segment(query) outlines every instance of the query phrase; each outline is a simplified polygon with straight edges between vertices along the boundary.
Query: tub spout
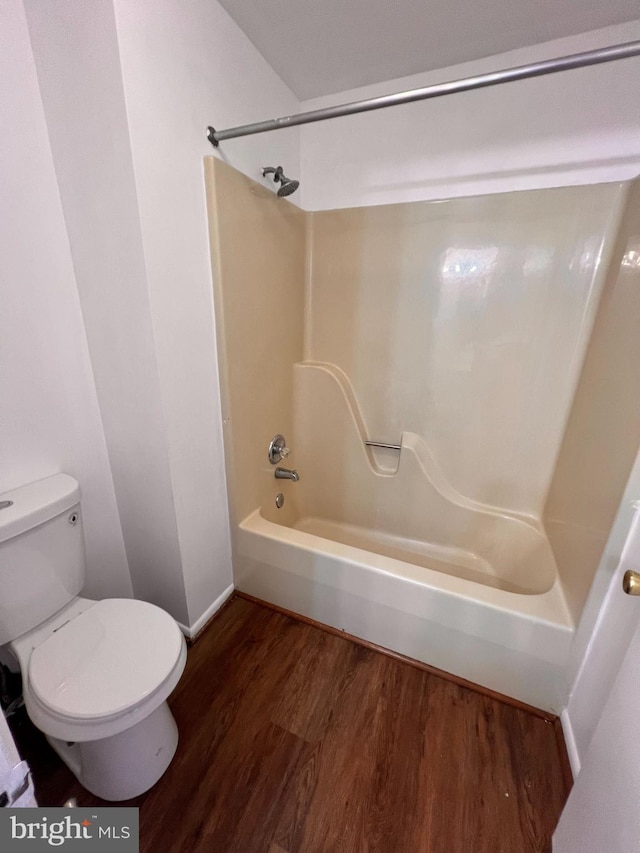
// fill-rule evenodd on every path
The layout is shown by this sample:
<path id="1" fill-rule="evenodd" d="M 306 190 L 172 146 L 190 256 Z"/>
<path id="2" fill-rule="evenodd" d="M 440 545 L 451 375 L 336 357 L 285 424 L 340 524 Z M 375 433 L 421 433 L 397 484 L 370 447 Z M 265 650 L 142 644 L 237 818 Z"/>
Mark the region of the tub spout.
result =
<path id="1" fill-rule="evenodd" d="M 295 482 L 299 482 L 299 473 L 295 470 L 291 470 L 280 467 L 275 468 L 275 479 L 286 479 Z"/>

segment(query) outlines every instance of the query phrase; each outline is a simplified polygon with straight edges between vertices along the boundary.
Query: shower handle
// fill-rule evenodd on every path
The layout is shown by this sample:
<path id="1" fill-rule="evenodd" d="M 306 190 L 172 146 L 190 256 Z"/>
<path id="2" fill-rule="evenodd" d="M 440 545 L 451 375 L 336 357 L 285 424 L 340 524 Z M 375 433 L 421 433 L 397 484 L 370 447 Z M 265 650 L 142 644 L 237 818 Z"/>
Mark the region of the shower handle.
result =
<path id="1" fill-rule="evenodd" d="M 288 457 L 290 453 L 289 449 L 286 445 L 286 439 L 280 434 L 276 434 L 270 442 L 268 450 L 268 457 L 269 461 L 272 465 L 276 465 L 281 460 Z"/>

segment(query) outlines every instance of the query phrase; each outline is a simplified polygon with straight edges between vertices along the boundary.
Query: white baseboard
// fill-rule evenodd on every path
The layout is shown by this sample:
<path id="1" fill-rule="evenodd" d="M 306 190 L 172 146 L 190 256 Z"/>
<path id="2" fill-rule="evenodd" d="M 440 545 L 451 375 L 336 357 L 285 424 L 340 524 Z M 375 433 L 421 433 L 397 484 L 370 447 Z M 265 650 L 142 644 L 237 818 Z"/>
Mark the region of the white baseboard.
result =
<path id="1" fill-rule="evenodd" d="M 189 628 L 178 621 L 178 625 L 184 634 L 188 639 L 192 639 L 204 626 L 209 620 L 222 606 L 228 599 L 234 591 L 234 585 L 230 584 L 224 591 Z"/>
<path id="2" fill-rule="evenodd" d="M 581 767 L 581 763 L 568 709 L 566 707 L 561 713 L 560 717 L 567 751 L 574 779 L 577 777 Z"/>

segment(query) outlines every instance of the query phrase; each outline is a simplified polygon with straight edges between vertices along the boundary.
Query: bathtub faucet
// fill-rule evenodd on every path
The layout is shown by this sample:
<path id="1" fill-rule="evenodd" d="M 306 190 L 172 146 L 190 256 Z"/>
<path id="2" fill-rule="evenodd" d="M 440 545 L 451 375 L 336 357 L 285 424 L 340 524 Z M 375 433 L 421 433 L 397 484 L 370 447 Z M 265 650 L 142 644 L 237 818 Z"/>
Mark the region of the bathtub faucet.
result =
<path id="1" fill-rule="evenodd" d="M 299 482 L 299 473 L 295 470 L 291 470 L 280 467 L 275 468 L 275 479 L 286 479 L 295 482 Z"/>

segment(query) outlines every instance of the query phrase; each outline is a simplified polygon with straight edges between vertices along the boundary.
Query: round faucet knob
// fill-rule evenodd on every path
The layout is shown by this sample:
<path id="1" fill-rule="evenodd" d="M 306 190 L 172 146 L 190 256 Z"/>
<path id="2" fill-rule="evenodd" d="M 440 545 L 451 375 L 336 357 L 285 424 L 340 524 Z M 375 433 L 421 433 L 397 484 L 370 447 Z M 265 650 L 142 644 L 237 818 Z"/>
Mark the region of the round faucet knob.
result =
<path id="1" fill-rule="evenodd" d="M 268 457 L 270 464 L 275 465 L 283 458 L 288 457 L 290 450 L 286 446 L 286 440 L 280 433 L 274 436 L 269 445 L 268 452 Z"/>

